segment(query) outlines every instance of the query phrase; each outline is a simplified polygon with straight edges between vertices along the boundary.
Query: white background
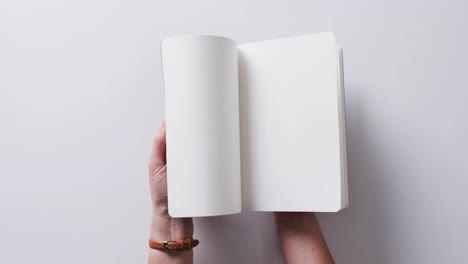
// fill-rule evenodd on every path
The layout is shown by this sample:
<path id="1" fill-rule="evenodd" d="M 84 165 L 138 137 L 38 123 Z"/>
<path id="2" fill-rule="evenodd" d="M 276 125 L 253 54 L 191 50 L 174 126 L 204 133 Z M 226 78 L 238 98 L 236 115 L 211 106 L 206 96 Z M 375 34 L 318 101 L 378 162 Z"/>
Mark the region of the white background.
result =
<path id="1" fill-rule="evenodd" d="M 468 78 L 468 2 L 464 1 L 207 1 L 149 1 L 135 0 L 77 1 L 5 0 L 0 3 L 0 263 L 142 263 L 146 261 L 148 228 L 150 209 L 146 165 L 152 139 L 164 115 L 164 106 L 159 44 L 165 36 L 188 33 L 218 34 L 244 42 L 322 31 L 334 31 L 344 48 L 347 110 L 350 207 L 337 214 L 320 214 L 319 219 L 332 252 L 338 263 L 468 263 L 468 213 L 466 203 L 468 196 Z M 270 214 L 248 213 L 242 215 L 196 220 L 196 235 L 202 243 L 195 251 L 197 263 L 283 263 Z"/>

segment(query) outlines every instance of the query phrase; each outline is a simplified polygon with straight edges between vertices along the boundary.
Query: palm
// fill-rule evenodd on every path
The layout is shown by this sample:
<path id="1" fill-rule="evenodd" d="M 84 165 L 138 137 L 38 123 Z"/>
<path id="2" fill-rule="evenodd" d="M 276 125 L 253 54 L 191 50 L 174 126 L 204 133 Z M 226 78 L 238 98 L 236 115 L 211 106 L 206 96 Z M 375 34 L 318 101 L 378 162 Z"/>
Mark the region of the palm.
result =
<path id="1" fill-rule="evenodd" d="M 161 130 L 154 140 L 153 149 L 150 158 L 149 165 L 150 187 L 151 195 L 154 207 L 161 207 L 167 209 L 168 198 L 167 197 L 167 177 L 166 154 L 166 136 L 165 121 L 162 126 Z"/>

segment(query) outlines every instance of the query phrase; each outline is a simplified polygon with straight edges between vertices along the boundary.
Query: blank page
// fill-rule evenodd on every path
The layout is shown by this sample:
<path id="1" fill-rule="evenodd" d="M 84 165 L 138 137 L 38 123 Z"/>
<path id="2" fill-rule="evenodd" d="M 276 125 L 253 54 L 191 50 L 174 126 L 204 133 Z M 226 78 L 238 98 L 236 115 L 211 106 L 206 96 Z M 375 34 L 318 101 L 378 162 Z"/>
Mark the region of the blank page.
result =
<path id="1" fill-rule="evenodd" d="M 237 47 L 235 42 L 226 38 L 211 36 L 180 36 L 166 39 L 162 45 L 162 56 L 165 92 L 166 93 L 167 143 L 167 159 L 169 214 L 174 217 L 187 217 L 229 214 L 241 211 L 239 120 Z"/>
<path id="2" fill-rule="evenodd" d="M 339 60 L 334 36 L 331 32 L 311 35 L 264 41 L 241 45 L 238 47 L 239 57 L 240 120 L 241 136 L 242 201 L 244 209 L 258 211 L 337 211 L 345 205 L 343 182 L 343 149 L 340 145 L 340 128 L 345 119 L 340 118 L 341 99 L 339 97 Z"/>

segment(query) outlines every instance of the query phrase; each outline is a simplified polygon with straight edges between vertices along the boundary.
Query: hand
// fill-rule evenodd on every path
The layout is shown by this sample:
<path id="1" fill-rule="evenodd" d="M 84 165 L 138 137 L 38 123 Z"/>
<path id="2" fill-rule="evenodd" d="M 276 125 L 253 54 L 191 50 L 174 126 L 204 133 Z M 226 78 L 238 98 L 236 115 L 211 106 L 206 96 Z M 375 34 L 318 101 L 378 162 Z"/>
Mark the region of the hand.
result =
<path id="1" fill-rule="evenodd" d="M 163 122 L 160 132 L 155 138 L 149 164 L 150 187 L 152 200 L 153 213 L 151 225 L 150 238 L 157 240 L 175 240 L 182 239 L 193 236 L 193 223 L 191 218 L 173 218 L 169 216 L 168 211 L 167 177 L 166 164 L 166 137 L 165 122 Z M 275 213 L 276 225 L 283 247 L 287 263 L 333 263 L 333 260 L 329 252 L 314 213 Z M 193 255 L 192 251 L 186 251 L 170 254 L 155 250 L 150 250 L 149 259 L 149 263 L 193 263 Z"/>
<path id="2" fill-rule="evenodd" d="M 193 223 L 192 218 L 173 218 L 169 216 L 168 211 L 167 175 L 166 164 L 166 128 L 164 120 L 162 126 L 157 136 L 155 137 L 149 163 L 149 180 L 152 202 L 153 211 L 150 232 L 150 238 L 161 241 L 168 240 L 174 240 L 185 239 L 193 236 Z M 149 259 L 149 263 L 192 263 L 193 259 L 193 255 L 192 250 L 168 254 L 170 253 L 150 249 Z"/>
<path id="3" fill-rule="evenodd" d="M 152 151 L 150 156 L 149 165 L 150 186 L 151 196 L 153 204 L 153 211 L 159 215 L 169 217 L 168 212 L 167 182 L 166 150 L 166 135 L 165 120 L 164 120 L 161 127 L 159 132 L 154 139 Z"/>
<path id="4" fill-rule="evenodd" d="M 275 218 L 276 226 L 282 245 L 286 261 L 290 264 L 301 263 L 327 264 L 334 263 L 333 259 L 329 251 L 324 238 L 321 232 L 315 213 L 295 212 L 274 212 Z"/>

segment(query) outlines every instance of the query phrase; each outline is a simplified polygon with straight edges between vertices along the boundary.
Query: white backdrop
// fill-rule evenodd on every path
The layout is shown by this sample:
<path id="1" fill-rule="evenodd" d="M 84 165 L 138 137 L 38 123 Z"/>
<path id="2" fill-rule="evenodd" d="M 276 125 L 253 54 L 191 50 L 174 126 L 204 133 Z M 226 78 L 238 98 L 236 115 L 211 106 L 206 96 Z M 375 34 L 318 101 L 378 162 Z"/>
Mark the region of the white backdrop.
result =
<path id="1" fill-rule="evenodd" d="M 333 30 L 345 50 L 350 207 L 337 214 L 320 214 L 319 219 L 332 252 L 338 263 L 467 263 L 468 211 L 464 203 L 468 198 L 468 79 L 468 2 L 464 1 L 216 1 L 191 1 L 105 0 L 97 1 L 7 0 L 0 3 L 0 263 L 145 263 L 150 209 L 146 164 L 152 138 L 164 115 L 164 106 L 159 44 L 164 37 L 177 34 L 196 33 L 225 35 L 242 42 Z M 195 251 L 196 263 L 283 263 L 271 215 L 262 213 L 247 213 L 240 215 L 196 220 L 196 235 L 202 243 Z"/>

